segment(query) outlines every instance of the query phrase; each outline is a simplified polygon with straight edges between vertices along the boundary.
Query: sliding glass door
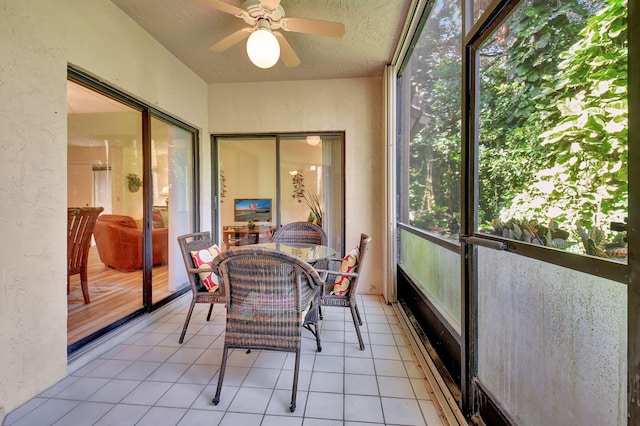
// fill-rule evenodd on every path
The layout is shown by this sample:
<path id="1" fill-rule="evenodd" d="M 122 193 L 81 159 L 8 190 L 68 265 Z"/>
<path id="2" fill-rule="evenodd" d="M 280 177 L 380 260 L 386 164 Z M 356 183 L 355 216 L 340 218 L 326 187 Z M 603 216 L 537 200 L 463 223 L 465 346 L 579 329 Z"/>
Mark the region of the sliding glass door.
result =
<path id="1" fill-rule="evenodd" d="M 221 248 L 225 250 L 233 246 L 252 244 L 268 240 L 277 219 L 274 215 L 277 196 L 276 190 L 277 186 L 275 169 L 276 161 L 276 142 L 274 137 L 248 137 L 244 138 L 221 138 L 218 142 L 220 165 L 220 181 L 223 186 L 219 196 L 219 219 L 222 226 L 221 239 Z"/>
<path id="2" fill-rule="evenodd" d="M 88 304 L 82 295 L 80 275 L 70 276 L 68 302 L 68 343 L 70 352 L 131 318 L 153 309 L 162 301 L 178 295 L 189 287 L 182 259 L 176 241 L 176 236 L 196 230 L 196 131 L 175 120 L 72 71 L 68 83 L 68 208 L 99 207 L 102 211 L 95 224 L 87 261 Z"/>
<path id="3" fill-rule="evenodd" d="M 194 136 L 191 132 L 156 117 L 151 116 L 151 172 L 152 216 L 153 276 L 152 302 L 156 303 L 188 285 L 188 280 L 179 247 L 176 242 L 178 236 L 191 232 L 195 229 L 194 222 L 193 201 L 195 196 L 194 155 Z M 159 271 L 156 265 L 169 265 Z"/>
<path id="4" fill-rule="evenodd" d="M 216 209 L 219 213 L 214 219 L 213 229 L 217 230 L 222 250 L 234 246 L 267 241 L 275 228 L 283 224 L 298 221 L 311 221 L 321 225 L 327 233 L 330 245 L 342 253 L 344 248 L 344 207 L 343 134 L 287 134 L 283 135 L 247 136 L 224 136 L 214 137 L 214 163 L 217 167 L 218 177 L 212 188 L 217 188 L 218 202 Z"/>

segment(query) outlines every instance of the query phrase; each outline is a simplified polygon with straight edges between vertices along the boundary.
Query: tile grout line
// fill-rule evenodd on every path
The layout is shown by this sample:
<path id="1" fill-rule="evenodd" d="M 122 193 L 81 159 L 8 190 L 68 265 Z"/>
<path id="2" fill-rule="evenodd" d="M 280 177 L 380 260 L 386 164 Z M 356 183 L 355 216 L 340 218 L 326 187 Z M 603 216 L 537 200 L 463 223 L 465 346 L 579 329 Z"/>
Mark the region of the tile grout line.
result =
<path id="1" fill-rule="evenodd" d="M 430 386 L 430 391 L 435 397 L 435 404 L 440 414 L 448 425 L 467 425 L 468 423 L 459 409 L 455 400 L 441 378 L 433 362 L 427 353 L 424 347 L 417 337 L 415 332 L 409 324 L 409 320 L 404 312 L 397 304 L 393 304 L 393 307 L 399 317 L 401 326 L 409 338 L 409 342 L 422 369 Z"/>

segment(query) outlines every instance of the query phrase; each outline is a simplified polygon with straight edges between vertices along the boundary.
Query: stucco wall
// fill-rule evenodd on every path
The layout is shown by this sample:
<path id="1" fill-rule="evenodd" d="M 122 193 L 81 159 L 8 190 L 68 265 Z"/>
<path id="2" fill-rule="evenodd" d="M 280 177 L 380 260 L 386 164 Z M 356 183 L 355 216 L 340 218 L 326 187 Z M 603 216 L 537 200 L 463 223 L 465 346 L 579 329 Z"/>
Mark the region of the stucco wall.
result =
<path id="1" fill-rule="evenodd" d="M 66 225 L 67 157 L 66 82 L 68 64 L 84 69 L 107 82 L 201 129 L 201 141 L 207 140 L 207 85 L 148 35 L 108 0 L 0 0 L 0 233 L 2 240 L 0 247 L 0 412 L 8 412 L 64 377 L 67 372 L 66 337 L 67 306 L 66 297 Z M 202 143 L 201 158 L 209 158 L 209 143 Z M 210 223 L 208 209 L 203 209 L 203 224 Z M 208 192 L 204 187 L 202 205 L 209 205 Z M 209 171 L 204 171 L 201 177 L 203 183 L 209 182 Z"/>
<path id="2" fill-rule="evenodd" d="M 212 134 L 323 131 L 345 131 L 345 209 L 346 247 L 350 248 L 358 243 L 361 231 L 368 234 L 373 238 L 359 288 L 360 293 L 382 294 L 385 260 L 382 253 L 385 242 L 386 199 L 385 148 L 382 121 L 382 106 L 383 84 L 381 78 L 230 84 L 213 84 L 209 86 L 209 129 Z"/>

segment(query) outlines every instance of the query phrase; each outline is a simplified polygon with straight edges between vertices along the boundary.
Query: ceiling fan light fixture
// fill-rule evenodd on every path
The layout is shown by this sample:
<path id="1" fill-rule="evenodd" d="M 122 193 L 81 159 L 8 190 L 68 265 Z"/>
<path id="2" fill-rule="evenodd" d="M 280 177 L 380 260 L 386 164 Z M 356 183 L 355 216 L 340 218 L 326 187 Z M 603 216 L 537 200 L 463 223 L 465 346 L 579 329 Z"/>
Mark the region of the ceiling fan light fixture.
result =
<path id="1" fill-rule="evenodd" d="M 321 137 L 317 135 L 309 135 L 306 137 L 306 141 L 309 145 L 313 146 L 317 146 L 321 141 Z"/>
<path id="2" fill-rule="evenodd" d="M 274 34 L 267 28 L 262 27 L 256 30 L 249 36 L 246 47 L 248 56 L 252 63 L 258 67 L 265 69 L 273 67 L 279 59 L 280 55 L 280 46 Z"/>

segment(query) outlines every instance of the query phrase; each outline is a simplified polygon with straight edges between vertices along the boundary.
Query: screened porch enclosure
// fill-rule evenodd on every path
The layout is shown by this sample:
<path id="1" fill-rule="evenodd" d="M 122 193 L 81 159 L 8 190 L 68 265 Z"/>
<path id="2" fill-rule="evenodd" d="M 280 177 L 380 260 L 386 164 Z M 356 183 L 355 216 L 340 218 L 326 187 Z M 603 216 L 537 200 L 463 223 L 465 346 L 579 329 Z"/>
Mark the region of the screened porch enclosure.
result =
<path id="1" fill-rule="evenodd" d="M 638 87 L 631 82 L 627 67 L 633 62 L 627 20 L 638 21 L 628 2 L 611 0 L 555 2 L 542 0 L 450 2 L 439 0 L 424 2 L 420 23 L 397 73 L 398 134 L 396 164 L 398 300 L 420 329 L 453 397 L 467 416 L 479 415 L 486 424 L 551 425 L 582 424 L 624 425 L 640 423 L 637 391 L 640 339 L 637 335 L 640 302 L 633 277 L 638 275 L 632 252 L 636 192 L 630 184 L 637 175 L 629 158 L 632 147 L 629 116 L 635 112 Z"/>

